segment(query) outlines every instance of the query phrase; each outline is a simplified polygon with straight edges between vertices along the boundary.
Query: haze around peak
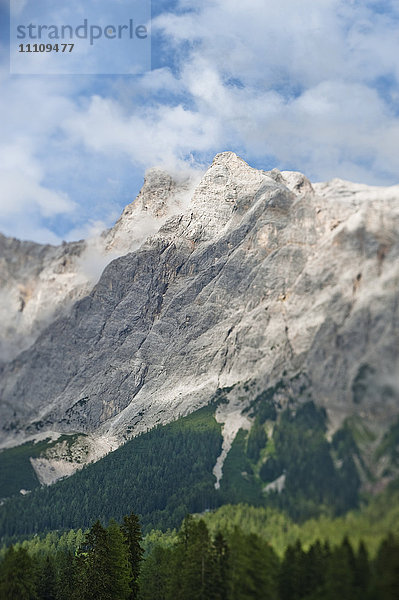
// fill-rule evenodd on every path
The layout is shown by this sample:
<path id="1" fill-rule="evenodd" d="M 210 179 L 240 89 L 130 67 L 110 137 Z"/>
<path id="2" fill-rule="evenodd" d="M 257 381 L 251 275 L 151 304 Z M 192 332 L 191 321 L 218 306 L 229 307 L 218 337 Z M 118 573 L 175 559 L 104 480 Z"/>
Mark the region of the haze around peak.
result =
<path id="1" fill-rule="evenodd" d="M 1 84 L 0 109 L 3 135 L 0 144 L 0 229 L 5 235 L 51 243 L 82 238 L 95 229 L 109 227 L 141 187 L 145 170 L 156 165 L 169 171 L 202 170 L 220 150 L 231 149 L 257 168 L 301 171 L 314 182 L 336 177 L 368 184 L 387 185 L 398 183 L 399 88 L 398 5 L 390 0 L 364 2 L 333 0 L 323 2 L 284 0 L 279 3 L 250 0 L 242 5 L 227 0 L 205 1 L 199 6 L 192 0 L 154 2 L 152 28 L 153 70 L 140 77 L 12 77 L 7 73 L 8 2 L 1 0 Z"/>

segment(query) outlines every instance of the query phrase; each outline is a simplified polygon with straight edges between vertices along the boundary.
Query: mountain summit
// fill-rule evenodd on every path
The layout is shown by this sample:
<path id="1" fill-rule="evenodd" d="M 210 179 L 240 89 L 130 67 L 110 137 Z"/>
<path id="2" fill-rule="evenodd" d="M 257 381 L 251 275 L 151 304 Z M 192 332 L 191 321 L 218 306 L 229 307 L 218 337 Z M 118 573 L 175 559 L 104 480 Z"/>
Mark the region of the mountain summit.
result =
<path id="1" fill-rule="evenodd" d="M 273 394 L 277 409 L 310 400 L 326 410 L 331 434 L 349 419 L 355 419 L 379 441 L 398 415 L 399 313 L 399 186 L 388 188 L 369 187 L 338 180 L 313 184 L 301 173 L 255 170 L 230 151 L 218 155 L 199 182 L 175 180 L 163 171 L 151 170 L 136 201 L 127 207 L 115 227 L 91 242 L 79 242 L 56 248 L 1 238 L 3 302 L 11 300 L 7 327 L 2 324 L 3 358 L 0 386 L 1 443 L 10 446 L 47 433 L 87 434 L 94 445 L 106 441 L 104 453 L 132 436 L 196 410 L 224 393 L 218 419 L 225 424 L 239 417 L 234 429 L 251 427 L 250 405 L 263 393 Z M 98 271 L 90 277 L 85 267 L 92 258 Z M 7 361 L 7 346 L 13 350 Z"/>

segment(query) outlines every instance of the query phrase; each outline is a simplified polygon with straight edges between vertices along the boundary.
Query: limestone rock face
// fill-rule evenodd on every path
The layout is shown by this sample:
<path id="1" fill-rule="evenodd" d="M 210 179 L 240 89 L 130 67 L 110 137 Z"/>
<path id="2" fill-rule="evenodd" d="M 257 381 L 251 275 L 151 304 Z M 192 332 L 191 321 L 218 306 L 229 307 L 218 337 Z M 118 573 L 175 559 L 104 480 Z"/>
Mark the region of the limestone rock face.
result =
<path id="1" fill-rule="evenodd" d="M 87 294 L 92 287 L 83 275 L 77 274 L 76 263 L 85 248 L 85 242 L 66 244 L 59 247 L 37 244 L 4 237 L 0 233 L 0 362 L 7 362 L 21 350 L 30 346 L 41 330 L 51 322 L 62 306 L 70 305 L 74 300 Z"/>
<path id="2" fill-rule="evenodd" d="M 329 412 L 331 427 L 338 427 L 345 417 L 357 415 L 382 432 L 398 413 L 399 325 L 399 187 L 373 188 L 337 180 L 313 185 L 300 173 L 254 170 L 232 152 L 219 154 L 194 190 L 190 181 L 176 182 L 164 172 L 151 172 L 136 202 L 127 207 L 115 227 L 101 237 L 98 253 L 108 262 L 113 252 L 123 254 L 108 264 L 89 294 L 90 280 L 76 283 L 60 294 L 61 315 L 43 328 L 34 343 L 2 367 L 0 382 L 1 442 L 6 445 L 43 431 L 80 432 L 122 439 L 187 413 L 209 402 L 219 388 L 233 387 L 235 412 L 241 396 L 243 405 L 261 391 L 282 380 L 300 400 L 309 394 Z M 59 283 L 66 273 L 56 274 L 53 266 L 83 254 L 84 242 L 55 249 L 2 239 L 2 281 L 7 289 L 19 289 L 30 272 L 33 290 L 43 276 L 44 264 L 51 266 L 55 282 L 40 283 L 46 290 Z M 75 303 L 65 308 L 70 289 Z"/>
<path id="3" fill-rule="evenodd" d="M 143 187 L 136 201 L 128 205 L 113 228 L 85 241 L 65 243 L 58 247 L 21 241 L 0 235 L 0 363 L 9 361 L 21 351 L 27 349 L 47 326 L 58 317 L 67 314 L 75 301 L 88 295 L 107 264 L 116 258 L 138 248 L 149 235 L 156 232 L 167 219 L 184 204 L 194 183 L 186 179 L 176 182 L 168 174 L 157 169 L 147 171 Z"/>

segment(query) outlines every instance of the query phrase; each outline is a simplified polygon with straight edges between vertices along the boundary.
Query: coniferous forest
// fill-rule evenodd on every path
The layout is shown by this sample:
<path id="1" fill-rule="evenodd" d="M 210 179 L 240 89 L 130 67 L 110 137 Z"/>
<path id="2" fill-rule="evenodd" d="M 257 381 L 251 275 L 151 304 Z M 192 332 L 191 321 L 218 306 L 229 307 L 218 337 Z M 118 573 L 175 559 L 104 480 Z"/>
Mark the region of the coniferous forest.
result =
<path id="1" fill-rule="evenodd" d="M 86 533 L 70 537 L 69 544 L 58 543 L 50 545 L 44 541 L 33 552 L 21 545 L 7 549 L 0 564 L 0 599 L 6 600 L 248 600 L 397 600 L 399 585 L 399 541 L 390 535 L 382 541 L 375 556 L 371 559 L 365 546 L 362 542 L 355 548 L 346 537 L 336 547 L 318 540 L 305 549 L 299 540 L 286 548 L 280 557 L 268 541 L 254 533 L 247 533 L 237 527 L 211 534 L 205 520 L 187 515 L 178 532 L 148 545 L 145 552 L 138 516 L 132 514 L 124 517 L 121 525 L 112 519 L 106 528 L 97 520 Z"/>
<path id="2" fill-rule="evenodd" d="M 112 518 L 121 519 L 126 512 L 133 511 L 139 515 L 145 532 L 179 526 L 186 514 L 200 512 L 230 503 L 246 502 L 254 506 L 274 506 L 295 519 L 306 519 L 320 514 L 339 515 L 358 507 L 360 482 L 356 464 L 360 463 L 358 449 L 349 428 L 340 429 L 330 442 L 326 437 L 326 413 L 312 402 L 305 403 L 294 412 L 286 409 L 277 420 L 273 405 L 264 402 L 254 409 L 255 421 L 250 433 L 240 429 L 224 464 L 220 490 L 215 490 L 212 470 L 222 449 L 221 425 L 215 421 L 216 404 L 211 404 L 166 426 L 157 427 L 131 440 L 96 463 L 89 465 L 72 476 L 48 487 L 34 487 L 28 495 L 13 494 L 0 507 L 0 539 L 11 541 L 15 538 L 48 531 L 87 527 L 98 518 L 105 522 Z M 283 475 L 286 481 L 281 493 L 264 493 L 264 486 Z M 0 472 L 10 451 L 0 452 Z M 8 471 L 20 470 L 20 463 L 9 462 Z M 272 426 L 273 434 L 265 433 Z"/>
<path id="3" fill-rule="evenodd" d="M 212 468 L 221 450 L 222 439 L 213 404 L 175 422 L 136 437 L 105 458 L 53 486 L 33 489 L 29 496 L 10 496 L 0 508 L 0 600 L 171 600 L 250 600 L 381 600 L 399 599 L 399 484 L 393 480 L 384 493 L 364 502 L 359 494 L 360 482 L 356 465 L 361 465 L 361 455 L 352 430 L 346 425 L 330 439 L 326 438 L 326 412 L 308 401 L 295 410 L 287 409 L 278 417 L 273 405 L 263 395 L 253 409 L 254 424 L 249 434 L 240 429 L 225 462 L 221 490 L 215 490 Z M 284 475 L 285 486 L 282 492 L 262 493 L 264 486 Z M 10 473 L 13 466 L 13 453 L 4 452 L 1 458 Z M 388 449 L 397 443 L 395 436 Z"/>

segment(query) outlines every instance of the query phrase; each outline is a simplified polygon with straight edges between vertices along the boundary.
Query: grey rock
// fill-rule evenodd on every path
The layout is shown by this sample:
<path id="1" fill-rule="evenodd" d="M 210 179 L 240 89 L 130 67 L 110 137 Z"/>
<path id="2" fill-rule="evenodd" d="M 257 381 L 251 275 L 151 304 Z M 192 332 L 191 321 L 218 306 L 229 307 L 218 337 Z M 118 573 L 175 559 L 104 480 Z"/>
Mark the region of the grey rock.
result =
<path id="1" fill-rule="evenodd" d="M 192 192 L 188 181 L 177 184 L 162 172 L 151 172 L 136 205 L 129 206 L 114 230 L 103 235 L 109 245 L 121 229 L 126 236 L 138 217 L 151 210 L 158 226 L 136 249 L 108 263 L 94 289 L 43 330 L 34 343 L 2 368 L 0 385 L 2 444 L 11 444 L 43 431 L 80 432 L 120 440 L 204 406 L 221 388 L 233 387 L 234 411 L 241 396 L 243 407 L 261 391 L 283 381 L 300 402 L 308 390 L 317 403 L 327 408 L 332 431 L 346 418 L 355 414 L 381 434 L 399 413 L 398 395 L 399 323 L 399 187 L 375 188 L 338 181 L 312 185 L 301 173 L 255 171 L 233 153 L 217 154 L 212 165 Z M 51 250 L 33 247 L 39 256 Z M 18 278 L 16 269 L 10 277 Z"/>
<path id="2" fill-rule="evenodd" d="M 78 298 L 88 294 L 92 286 L 83 278 L 75 276 L 77 261 L 84 251 L 86 246 L 85 242 L 65 243 L 60 246 L 42 245 L 31 242 L 24 242 L 0 235 L 0 362 L 7 362 L 14 357 L 22 350 L 30 346 L 42 330 Z M 71 279 L 75 280 L 71 286 Z"/>
<path id="3" fill-rule="evenodd" d="M 47 326 L 57 318 L 67 314 L 75 301 L 88 295 L 107 264 L 116 258 L 138 248 L 148 236 L 156 232 L 167 219 L 184 205 L 195 182 L 183 177 L 176 182 L 169 174 L 157 169 L 150 169 L 146 174 L 143 187 L 136 200 L 127 206 L 114 227 L 109 230 L 92 235 L 88 240 L 53 246 L 20 241 L 0 235 L 0 363 L 8 362 L 30 346 Z"/>

